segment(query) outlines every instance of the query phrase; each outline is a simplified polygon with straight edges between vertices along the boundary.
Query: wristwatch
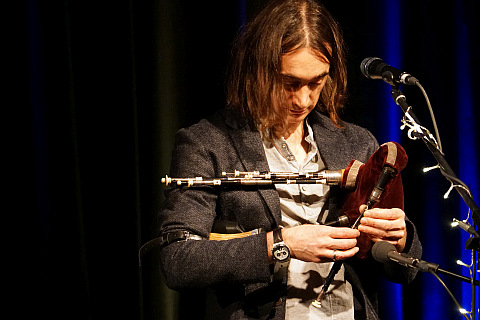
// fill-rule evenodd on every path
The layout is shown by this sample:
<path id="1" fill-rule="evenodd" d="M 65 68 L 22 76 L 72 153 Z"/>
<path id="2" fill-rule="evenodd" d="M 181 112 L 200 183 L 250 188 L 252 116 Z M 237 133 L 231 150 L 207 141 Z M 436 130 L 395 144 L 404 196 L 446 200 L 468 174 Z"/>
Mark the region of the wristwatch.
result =
<path id="1" fill-rule="evenodd" d="M 273 277 L 275 281 L 276 280 L 287 281 L 285 276 L 287 272 L 290 261 L 290 250 L 283 240 L 282 233 L 282 228 L 278 228 L 273 230 L 273 239 L 274 243 L 273 244 L 272 253 L 274 261 L 274 273 Z"/>

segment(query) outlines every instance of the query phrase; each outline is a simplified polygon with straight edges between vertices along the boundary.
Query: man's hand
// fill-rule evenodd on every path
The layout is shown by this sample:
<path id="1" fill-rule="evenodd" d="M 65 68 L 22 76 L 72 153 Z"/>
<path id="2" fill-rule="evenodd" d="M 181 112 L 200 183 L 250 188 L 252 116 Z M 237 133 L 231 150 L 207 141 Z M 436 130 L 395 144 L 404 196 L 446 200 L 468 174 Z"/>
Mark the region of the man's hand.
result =
<path id="1" fill-rule="evenodd" d="M 282 234 L 285 244 L 290 248 L 291 256 L 302 261 L 313 262 L 330 262 L 333 260 L 343 260 L 354 256 L 360 249 L 356 246 L 357 242 L 356 238 L 360 235 L 359 231 L 354 229 L 342 227 L 333 227 L 318 225 L 305 224 L 303 225 L 282 229 Z M 269 258 L 271 259 L 271 250 L 273 243 L 273 237 L 270 231 L 267 235 L 267 242 L 269 250 Z"/>
<path id="2" fill-rule="evenodd" d="M 402 210 L 397 208 L 389 209 L 384 209 L 374 208 L 364 212 L 364 217 L 360 220 L 360 224 L 358 228 L 360 232 L 368 234 L 370 238 L 373 242 L 386 241 L 394 245 L 395 245 L 397 252 L 402 252 L 405 246 L 407 235 L 405 220 L 405 214 Z M 363 204 L 360 208 L 360 212 L 366 208 Z"/>

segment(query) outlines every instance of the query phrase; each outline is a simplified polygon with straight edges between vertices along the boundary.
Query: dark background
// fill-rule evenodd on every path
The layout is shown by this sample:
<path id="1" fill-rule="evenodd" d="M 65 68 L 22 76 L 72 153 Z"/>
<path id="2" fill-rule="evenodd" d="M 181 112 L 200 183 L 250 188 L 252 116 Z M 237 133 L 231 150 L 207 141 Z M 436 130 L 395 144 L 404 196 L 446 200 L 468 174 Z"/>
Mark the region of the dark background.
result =
<path id="1" fill-rule="evenodd" d="M 6 199 L 11 208 L 5 211 L 7 282 L 7 307 L 17 320 L 32 316 L 53 319 L 174 319 L 186 312 L 195 310 L 195 295 L 181 296 L 165 288 L 156 268 L 155 250 L 144 257 L 143 269 L 139 269 L 137 255 L 140 246 L 155 236 L 156 214 L 163 197 L 160 180 L 168 171 L 174 134 L 178 128 L 192 124 L 224 106 L 224 78 L 231 42 L 246 19 L 254 14 L 265 1 L 242 0 L 213 2 L 204 1 L 41 1 L 29 0 L 10 3 L 4 12 L 4 50 L 9 56 L 4 61 L 4 109 L 8 111 L 3 119 L 8 193 Z M 477 166 L 479 157 L 478 100 L 474 99 L 479 82 L 478 1 L 422 1 L 329 1 L 324 2 L 341 24 L 349 50 L 349 79 L 350 96 L 343 118 L 366 127 L 376 135 L 381 143 L 393 139 L 387 132 L 392 127 L 389 97 L 389 86 L 380 80 L 368 80 L 360 74 L 359 65 L 365 57 L 380 56 L 388 63 L 393 43 L 400 46 L 392 54 L 400 59 L 400 66 L 419 79 L 428 93 L 436 115 L 445 154 L 452 167 L 471 188 L 475 199 L 479 199 Z M 424 248 L 424 258 L 456 273 L 463 273 L 465 268 L 456 265 L 454 260 L 467 257 L 464 232 L 448 226 L 453 217 L 465 219 L 467 212 L 455 190 L 447 201 L 442 198 L 450 185 L 436 170 L 423 176 L 421 168 L 436 164 L 423 143 L 410 140 L 398 128 L 398 141 L 405 147 L 410 160 L 403 173 L 407 214 L 417 225 Z M 460 319 L 455 306 L 438 282 L 430 274 L 421 274 L 409 287 L 391 289 L 396 298 L 389 298 L 382 312 L 387 319 L 393 319 L 389 313 L 394 309 L 397 319 Z M 418 88 L 402 88 L 423 125 L 434 132 L 425 102 Z M 469 309 L 469 288 L 448 277 L 442 277 L 464 308 Z M 392 122 L 399 128 L 401 115 Z"/>

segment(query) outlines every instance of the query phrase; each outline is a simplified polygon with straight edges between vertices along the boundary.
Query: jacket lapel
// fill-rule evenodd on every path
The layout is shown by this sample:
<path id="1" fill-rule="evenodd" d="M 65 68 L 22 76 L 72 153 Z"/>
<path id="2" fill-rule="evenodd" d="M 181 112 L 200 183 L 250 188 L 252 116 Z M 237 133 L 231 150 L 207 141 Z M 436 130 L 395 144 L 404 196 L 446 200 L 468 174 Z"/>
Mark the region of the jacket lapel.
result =
<path id="1" fill-rule="evenodd" d="M 243 119 L 229 112 L 226 115 L 226 124 L 231 127 L 229 133 L 234 146 L 239 156 L 241 162 L 247 171 L 255 171 L 266 172 L 270 170 L 266 158 L 260 133 L 256 130 L 252 130 L 246 121 L 239 121 L 238 118 Z M 274 188 L 260 188 L 258 191 L 262 196 L 274 219 L 277 225 L 281 222 L 281 218 L 280 203 L 278 194 Z"/>
<path id="2" fill-rule="evenodd" d="M 315 110 L 309 115 L 309 122 L 312 128 L 317 146 L 326 169 L 331 170 L 336 170 L 343 169 L 345 160 L 341 156 L 339 149 L 345 144 L 341 144 L 343 135 L 341 129 L 334 126 L 329 117 L 325 116 Z"/>

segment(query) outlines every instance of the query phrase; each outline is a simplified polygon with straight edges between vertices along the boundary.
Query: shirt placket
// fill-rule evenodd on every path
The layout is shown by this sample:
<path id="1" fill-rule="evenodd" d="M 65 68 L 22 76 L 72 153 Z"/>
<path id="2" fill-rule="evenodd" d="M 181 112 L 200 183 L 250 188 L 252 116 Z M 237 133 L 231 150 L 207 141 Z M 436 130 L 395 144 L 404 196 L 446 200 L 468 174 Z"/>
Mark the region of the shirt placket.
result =
<path id="1" fill-rule="evenodd" d="M 287 143 L 284 138 L 283 138 L 277 142 L 280 147 L 281 153 L 284 158 L 288 161 L 288 166 L 295 170 L 299 173 L 303 173 L 304 169 L 312 160 L 316 153 L 316 149 L 311 142 L 308 136 L 306 140 L 310 146 L 308 154 L 304 163 L 300 165 L 291 151 Z M 306 202 L 308 187 L 305 185 L 296 185 L 304 211 L 307 211 L 310 204 L 307 200 Z"/>

